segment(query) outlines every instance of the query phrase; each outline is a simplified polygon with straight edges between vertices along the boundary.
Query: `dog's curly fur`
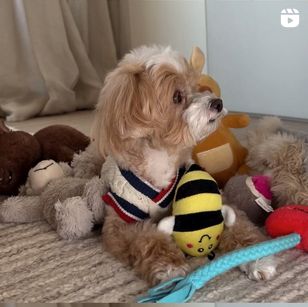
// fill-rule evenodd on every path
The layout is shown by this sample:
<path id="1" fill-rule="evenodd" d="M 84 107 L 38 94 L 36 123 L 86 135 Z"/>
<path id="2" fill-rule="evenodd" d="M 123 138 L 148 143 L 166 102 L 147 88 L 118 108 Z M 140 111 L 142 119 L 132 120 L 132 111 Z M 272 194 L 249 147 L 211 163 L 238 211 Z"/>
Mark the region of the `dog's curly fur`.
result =
<path id="1" fill-rule="evenodd" d="M 281 121 L 275 117 L 266 117 L 259 121 L 257 128 L 249 133 L 248 137 L 249 149 L 249 153 L 247 159 L 247 164 L 256 172 L 270 175 L 271 179 L 271 186 L 274 198 L 274 206 L 279 207 L 289 204 L 301 204 L 308 205 L 308 175 L 306 165 L 308 155 L 305 144 L 305 140 L 290 133 L 281 130 Z"/>
<path id="2" fill-rule="evenodd" d="M 95 121 L 92 131 L 94 141 L 102 156 L 110 155 L 121 168 L 130 170 L 150 183 L 160 189 L 167 188 L 179 167 L 191 163 L 191 152 L 194 145 L 215 130 L 224 111 L 211 108 L 211 99 L 217 98 L 214 94 L 207 92 L 201 94 L 196 92 L 197 82 L 200 72 L 196 72 L 183 56 L 169 48 L 157 47 L 141 47 L 129 53 L 107 77 L 98 102 Z M 138 274 L 152 285 L 175 276 L 184 274 L 190 270 L 189 262 L 169 236 L 158 231 L 156 225 L 150 220 L 133 224 L 127 224 L 117 215 L 113 209 L 107 206 L 102 233 L 104 248 L 125 263 L 133 266 Z M 264 236 L 242 214 L 238 212 L 238 223 L 223 234 L 225 238 L 220 246 L 223 251 L 227 251 L 264 240 Z M 253 279 L 260 279 L 263 272 L 267 279 L 275 275 L 275 266 L 267 264 L 252 267 L 248 266 L 241 268 L 245 271 L 256 273 L 251 275 Z M 271 272 L 266 275 L 268 267 L 272 268 Z"/>

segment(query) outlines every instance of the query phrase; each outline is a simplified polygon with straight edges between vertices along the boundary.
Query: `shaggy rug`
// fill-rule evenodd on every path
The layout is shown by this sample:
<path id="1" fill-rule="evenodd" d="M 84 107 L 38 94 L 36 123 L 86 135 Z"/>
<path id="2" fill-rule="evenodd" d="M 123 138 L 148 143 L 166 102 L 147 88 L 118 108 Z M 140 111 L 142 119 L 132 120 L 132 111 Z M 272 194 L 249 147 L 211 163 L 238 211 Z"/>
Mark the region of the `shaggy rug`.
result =
<path id="1" fill-rule="evenodd" d="M 61 240 L 53 230 L 43 222 L 22 225 L 0 224 L 0 302 L 133 302 L 146 291 L 146 284 L 135 276 L 132 270 L 112 258 L 107 252 L 102 250 L 99 235 L 76 242 L 69 242 Z M 308 302 L 308 255 L 295 249 L 279 254 L 279 275 L 273 280 L 265 283 L 251 281 L 236 269 L 222 275 L 211 281 L 193 297 L 193 301 L 198 302 L 278 302 Z"/>

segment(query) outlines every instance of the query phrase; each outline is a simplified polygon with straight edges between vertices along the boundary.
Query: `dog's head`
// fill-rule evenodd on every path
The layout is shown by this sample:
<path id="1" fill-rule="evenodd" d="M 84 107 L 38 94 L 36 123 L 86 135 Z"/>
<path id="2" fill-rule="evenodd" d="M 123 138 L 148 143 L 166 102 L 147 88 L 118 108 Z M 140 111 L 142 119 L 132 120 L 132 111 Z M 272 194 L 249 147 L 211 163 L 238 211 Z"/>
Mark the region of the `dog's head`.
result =
<path id="1" fill-rule="evenodd" d="M 93 127 L 93 136 L 98 145 L 99 150 L 103 155 L 110 154 L 114 156 L 121 156 L 125 153 L 138 154 L 138 150 L 146 145 L 156 149 L 181 150 L 190 147 L 214 131 L 217 127 L 219 120 L 225 113 L 221 99 L 209 92 L 197 93 L 197 81 L 200 73 L 191 66 L 182 55 L 172 49 L 154 46 L 155 47 L 141 47 L 130 52 L 119 63 L 116 69 L 107 75 L 97 106 L 95 123 Z"/>

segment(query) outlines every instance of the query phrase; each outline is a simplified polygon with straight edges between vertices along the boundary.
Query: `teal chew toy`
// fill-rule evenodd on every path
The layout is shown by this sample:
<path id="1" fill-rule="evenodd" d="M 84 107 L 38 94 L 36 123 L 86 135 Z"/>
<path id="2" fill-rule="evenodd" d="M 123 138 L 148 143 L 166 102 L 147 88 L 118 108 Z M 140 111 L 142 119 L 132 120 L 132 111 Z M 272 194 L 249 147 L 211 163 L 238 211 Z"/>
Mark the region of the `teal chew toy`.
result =
<path id="1" fill-rule="evenodd" d="M 155 302 L 158 303 L 178 303 L 187 302 L 194 295 L 195 291 L 203 287 L 211 279 L 229 270 L 242 264 L 256 260 L 260 258 L 266 257 L 294 247 L 300 243 L 301 239 L 300 235 L 295 233 L 284 236 L 271 240 L 228 253 L 198 269 L 185 277 L 178 277 L 162 283 L 148 291 L 148 296 L 143 297 L 138 300 L 139 303 Z"/>

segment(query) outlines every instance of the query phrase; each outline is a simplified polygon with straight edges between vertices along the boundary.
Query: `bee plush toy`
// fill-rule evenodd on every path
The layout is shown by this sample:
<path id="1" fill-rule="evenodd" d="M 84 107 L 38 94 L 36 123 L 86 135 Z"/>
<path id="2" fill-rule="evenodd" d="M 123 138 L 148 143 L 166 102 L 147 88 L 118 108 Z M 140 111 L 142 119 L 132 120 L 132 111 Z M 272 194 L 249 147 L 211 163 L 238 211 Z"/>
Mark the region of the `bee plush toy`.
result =
<path id="1" fill-rule="evenodd" d="M 235 221 L 235 214 L 232 208 L 228 206 L 222 205 L 222 201 L 218 186 L 216 182 L 210 175 L 197 165 L 193 164 L 182 177 L 177 186 L 173 202 L 172 215 L 161 220 L 158 225 L 158 229 L 164 232 L 172 235 L 176 243 L 182 251 L 191 256 L 203 256 L 208 255 L 210 260 L 214 256 L 213 251 L 217 246 L 225 224 L 229 226 L 233 225 Z"/>

